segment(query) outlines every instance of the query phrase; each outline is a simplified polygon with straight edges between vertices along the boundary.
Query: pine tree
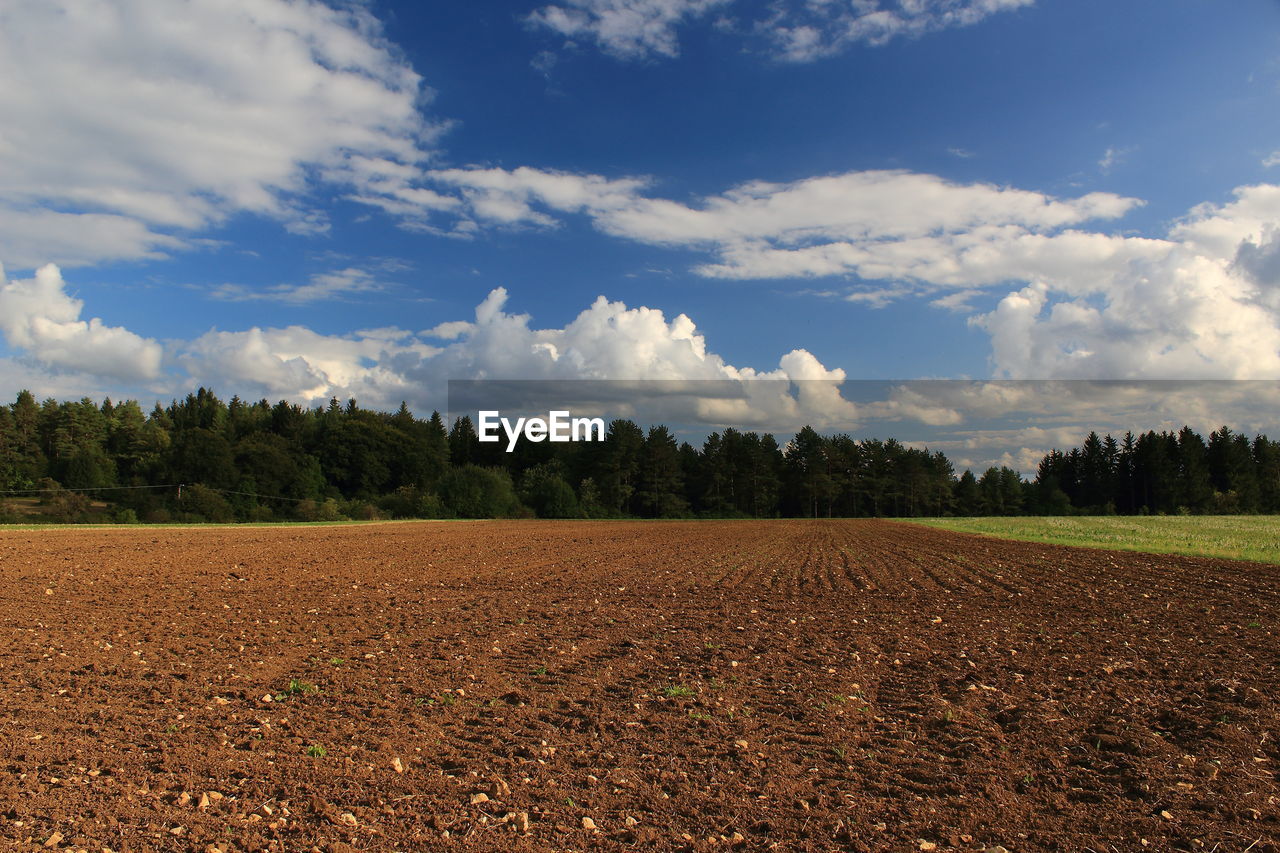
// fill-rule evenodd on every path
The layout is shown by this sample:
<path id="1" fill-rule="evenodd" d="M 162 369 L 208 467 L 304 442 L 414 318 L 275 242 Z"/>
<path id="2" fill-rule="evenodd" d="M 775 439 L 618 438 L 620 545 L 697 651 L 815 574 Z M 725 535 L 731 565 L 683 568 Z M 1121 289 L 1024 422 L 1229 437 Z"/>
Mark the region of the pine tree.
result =
<path id="1" fill-rule="evenodd" d="M 829 514 L 831 501 L 834 493 L 827 450 L 827 442 L 811 427 L 806 425 L 797 434 L 784 453 L 791 490 L 798 500 L 801 514 L 812 518 Z"/>
<path id="2" fill-rule="evenodd" d="M 981 514 L 981 496 L 977 480 L 971 470 L 966 469 L 957 482 L 954 491 L 953 504 L 958 515 L 968 517 L 976 516 Z"/>
<path id="3" fill-rule="evenodd" d="M 687 513 L 688 505 L 683 496 L 683 487 L 679 453 L 676 442 L 666 426 L 655 426 L 650 429 L 644 443 L 639 464 L 636 504 L 640 514 L 649 517 L 678 517 Z"/>
<path id="4" fill-rule="evenodd" d="M 475 463 L 480 457 L 480 443 L 474 425 L 469 416 L 465 415 L 456 419 L 448 438 L 450 463 L 454 468 Z"/>
<path id="5" fill-rule="evenodd" d="M 1214 490 L 1210 478 L 1207 449 L 1202 438 L 1189 427 L 1184 425 L 1177 435 L 1177 471 L 1179 480 L 1178 503 L 1192 512 L 1201 512 L 1206 510 L 1213 499 Z"/>
<path id="6" fill-rule="evenodd" d="M 1272 441 L 1264 435 L 1258 435 L 1252 444 L 1252 453 L 1259 493 L 1258 510 L 1265 513 L 1273 513 L 1280 512 L 1280 442 Z"/>
<path id="7" fill-rule="evenodd" d="M 433 411 L 431 417 L 428 421 L 425 428 L 424 470 L 427 484 L 434 484 L 442 476 L 450 463 L 450 449 L 449 438 L 442 417 L 438 411 Z"/>

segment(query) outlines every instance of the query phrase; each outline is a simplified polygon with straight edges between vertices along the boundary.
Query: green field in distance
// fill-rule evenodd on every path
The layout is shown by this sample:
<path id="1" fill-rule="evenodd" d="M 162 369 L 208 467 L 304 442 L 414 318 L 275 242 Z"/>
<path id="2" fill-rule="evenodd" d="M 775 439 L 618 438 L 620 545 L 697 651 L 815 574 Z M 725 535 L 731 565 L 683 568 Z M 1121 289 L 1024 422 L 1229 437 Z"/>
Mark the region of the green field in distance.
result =
<path id="1" fill-rule="evenodd" d="M 1075 517 L 1007 517 L 904 519 L 911 522 L 945 529 L 1034 542 L 1158 553 L 1170 553 L 1238 559 L 1280 564 L 1280 516 L 1079 516 Z"/>

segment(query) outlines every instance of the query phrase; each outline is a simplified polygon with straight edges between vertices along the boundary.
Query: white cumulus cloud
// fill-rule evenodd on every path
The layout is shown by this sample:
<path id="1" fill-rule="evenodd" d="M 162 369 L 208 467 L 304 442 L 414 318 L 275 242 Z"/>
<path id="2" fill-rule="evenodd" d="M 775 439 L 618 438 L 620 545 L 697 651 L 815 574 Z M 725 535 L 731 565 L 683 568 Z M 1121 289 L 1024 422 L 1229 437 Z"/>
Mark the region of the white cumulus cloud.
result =
<path id="1" fill-rule="evenodd" d="M 735 393 L 684 391 L 666 411 L 674 416 L 715 423 L 793 428 L 808 420 L 816 425 L 849 422 L 857 412 L 837 391 L 845 372 L 828 368 L 807 350 L 795 349 L 780 356 L 775 367 L 762 370 L 731 365 L 712 350 L 692 319 L 683 313 L 668 319 L 662 311 L 599 298 L 561 328 L 539 328 L 530 315 L 508 312 L 506 289 L 496 287 L 476 308 L 471 319 L 447 320 L 420 334 L 396 328 L 356 330 L 346 334 L 322 334 L 299 324 L 282 328 L 212 329 L 193 339 L 158 342 L 97 320 L 81 321 L 83 304 L 69 295 L 58 268 L 48 264 L 32 280 L 7 282 L 0 289 L 0 333 L 21 358 L 0 361 L 16 368 L 6 376 L 19 387 L 0 387 L 0 393 L 13 393 L 23 386 L 67 388 L 56 373 L 74 373 L 81 388 L 107 388 L 114 396 L 184 394 L 197 384 L 250 398 L 287 399 L 309 405 L 353 396 L 367 406 L 392 410 L 404 399 L 420 411 L 445 407 L 447 379 L 619 380 L 716 381 L 735 385 Z M 627 402 L 614 406 L 615 416 L 626 416 Z"/>
<path id="2" fill-rule="evenodd" d="M 1269 251 L 1280 221 L 1280 187 L 1257 186 L 1238 188 L 1231 204 L 1198 206 L 1161 240 L 1110 237 L 1113 250 L 1095 256 L 1095 275 L 1081 277 L 1064 267 L 1044 269 L 1025 286 L 1007 294 L 991 312 L 973 318 L 973 322 L 991 334 L 996 374 L 1013 377 L 1122 378 L 1126 377 L 1280 379 L 1280 314 Z"/>
<path id="3" fill-rule="evenodd" d="M 135 334 L 122 327 L 108 326 L 98 318 L 82 319 L 83 302 L 67 294 L 61 272 L 57 266 L 50 264 L 41 267 L 31 279 L 8 280 L 0 266 L 0 329 L 10 346 L 20 348 L 35 362 L 45 367 L 128 381 L 154 380 L 160 373 L 162 346 L 155 341 Z"/>

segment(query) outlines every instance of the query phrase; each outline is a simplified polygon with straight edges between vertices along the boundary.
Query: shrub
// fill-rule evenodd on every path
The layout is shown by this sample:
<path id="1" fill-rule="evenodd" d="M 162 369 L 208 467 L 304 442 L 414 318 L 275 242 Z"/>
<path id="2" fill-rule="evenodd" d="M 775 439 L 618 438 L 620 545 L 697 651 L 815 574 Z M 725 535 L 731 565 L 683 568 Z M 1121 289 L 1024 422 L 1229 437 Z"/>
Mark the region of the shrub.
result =
<path id="1" fill-rule="evenodd" d="M 462 518 L 486 518 L 505 517 L 515 514 L 521 508 L 508 472 L 500 469 L 482 468 L 472 464 L 449 469 L 440 480 L 439 489 L 442 500 L 447 508 Z"/>
<path id="2" fill-rule="evenodd" d="M 231 506 L 221 494 L 200 484 L 193 484 L 184 487 L 179 503 L 179 508 L 190 520 L 199 522 L 205 520 L 217 523 L 228 523 L 234 521 L 235 513 Z"/>
<path id="3" fill-rule="evenodd" d="M 582 513 L 577 497 L 571 485 L 547 465 L 538 465 L 526 471 L 521 498 L 540 518 L 571 518 L 580 517 Z"/>
<path id="4" fill-rule="evenodd" d="M 299 502 L 295 511 L 296 515 L 300 520 L 310 522 L 331 522 L 343 519 L 338 503 L 335 499 L 329 498 L 320 503 L 309 499 Z"/>
<path id="5" fill-rule="evenodd" d="M 382 511 L 394 518 L 445 518 L 451 515 L 437 494 L 411 486 L 402 486 L 393 493 L 385 496 L 379 501 Z"/>
<path id="6" fill-rule="evenodd" d="M 61 486 L 55 483 L 52 487 L 58 490 L 47 494 L 42 501 L 49 507 L 49 516 L 55 521 L 61 523 L 75 523 L 85 521 L 90 508 L 89 498 L 83 492 L 74 492 L 62 490 Z"/>
<path id="7" fill-rule="evenodd" d="M 262 505 L 258 505 L 249 510 L 248 517 L 249 520 L 255 522 L 269 522 L 275 520 L 275 514 L 273 510 L 270 506 Z"/>
<path id="8" fill-rule="evenodd" d="M 166 507 L 155 507 L 145 512 L 143 519 L 146 523 L 162 524 L 171 522 L 172 518 L 171 512 Z"/>
<path id="9" fill-rule="evenodd" d="M 385 517 L 375 505 L 367 501 L 359 500 L 352 500 L 342 505 L 340 513 L 350 519 L 367 521 L 381 519 Z"/>

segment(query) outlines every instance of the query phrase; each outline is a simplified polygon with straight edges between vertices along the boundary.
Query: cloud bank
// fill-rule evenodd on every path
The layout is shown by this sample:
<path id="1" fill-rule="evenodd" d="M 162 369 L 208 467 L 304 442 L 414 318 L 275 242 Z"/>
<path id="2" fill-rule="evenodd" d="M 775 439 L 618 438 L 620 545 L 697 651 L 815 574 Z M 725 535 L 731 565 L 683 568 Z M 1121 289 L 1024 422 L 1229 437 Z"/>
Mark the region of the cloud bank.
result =
<path id="1" fill-rule="evenodd" d="M 327 229 L 326 217 L 308 202 L 316 182 L 333 182 L 355 193 L 396 180 L 396 172 L 420 163 L 438 130 L 420 111 L 427 93 L 422 81 L 382 35 L 378 22 L 359 4 L 335 8 L 315 0 L 189 0 L 176 15 L 167 0 L 121 0 L 109 3 L 68 0 L 11 0 L 0 13 L 0 113 L 6 118 L 0 136 L 0 257 L 13 267 L 30 268 L 52 260 L 69 267 L 107 260 L 153 258 L 194 243 L 193 234 L 240 212 L 272 217 L 294 232 L 310 233 Z"/>
<path id="2" fill-rule="evenodd" d="M 447 379 L 771 380 L 741 399 L 689 399 L 684 415 L 726 423 L 788 425 L 800 419 L 826 425 L 853 418 L 855 409 L 828 388 L 846 377 L 841 369 L 829 369 L 803 348 L 784 353 L 772 369 L 733 366 L 711 350 L 692 319 L 683 314 L 668 320 L 661 311 L 599 298 L 562 328 L 537 328 L 531 316 L 506 311 L 507 291 L 496 287 L 475 310 L 473 319 L 447 321 L 422 332 L 393 328 L 362 330 L 343 335 L 325 335 L 303 326 L 233 330 L 212 329 L 194 339 L 159 342 L 95 319 L 82 320 L 83 302 L 69 296 L 59 268 L 47 264 L 30 280 L 3 281 L 0 291 L 0 328 L 9 347 L 20 350 L 20 357 L 7 360 L 4 377 L 15 386 L 0 389 L 9 396 L 38 378 L 41 387 L 63 387 L 69 375 L 84 388 L 113 388 L 116 395 L 150 394 L 159 397 L 186 393 L 196 385 L 230 390 L 246 397 L 283 398 L 310 405 L 353 396 L 369 407 L 393 409 L 403 400 L 420 411 L 445 407 Z M 826 389 L 813 386 L 789 387 L 791 381 L 826 380 Z"/>
<path id="3" fill-rule="evenodd" d="M 249 398 L 286 399 L 311 406 L 353 397 L 369 407 L 392 411 L 403 400 L 420 413 L 448 407 L 446 379 L 546 380 L 599 406 L 574 411 L 679 424 L 704 432 L 730 425 L 788 435 L 807 423 L 823 431 L 896 438 L 946 453 L 960 468 L 1007 464 L 1028 474 L 1049 448 L 1075 446 L 1088 431 L 1174 430 L 1186 422 L 1205 434 L 1224 422 L 1247 432 L 1280 432 L 1280 382 L 1019 381 L 983 380 L 857 381 L 801 348 L 785 353 L 767 370 L 733 365 L 714 352 L 691 318 L 599 298 L 560 328 L 539 327 L 529 315 L 509 312 L 507 291 L 496 287 L 466 320 L 449 320 L 421 332 L 389 327 L 329 336 L 301 326 L 211 330 L 193 339 L 158 341 L 96 318 L 84 319 L 84 302 L 70 295 L 59 268 L 48 264 L 29 280 L 0 278 L 0 335 L 20 355 L 0 360 L 0 397 L 11 397 L 23 386 L 63 396 L 106 395 L 153 400 L 185 395 L 198 384 Z M 616 388 L 618 380 L 644 380 L 634 393 Z"/>
<path id="4" fill-rule="evenodd" d="M 875 308 L 912 296 L 928 297 L 936 306 L 971 315 L 971 323 L 991 335 L 993 373 L 1008 378 L 1275 378 L 1280 370 L 1280 186 L 1239 187 L 1229 203 L 1199 205 L 1156 238 L 1100 229 L 1141 205 L 1143 201 L 1100 191 L 1070 199 L 990 184 L 960 184 L 932 175 L 901 171 L 863 171 L 778 183 L 753 181 L 692 203 L 653 197 L 648 179 L 606 177 L 531 169 L 470 168 L 428 171 L 426 178 L 461 199 L 458 232 L 472 234 L 490 227 L 556 228 L 566 215 L 584 215 L 602 233 L 646 244 L 709 254 L 711 259 L 692 268 L 700 276 L 729 280 L 843 278 L 853 282 L 845 298 Z M 977 313 L 969 306 L 984 295 L 999 300 L 992 309 Z"/>

